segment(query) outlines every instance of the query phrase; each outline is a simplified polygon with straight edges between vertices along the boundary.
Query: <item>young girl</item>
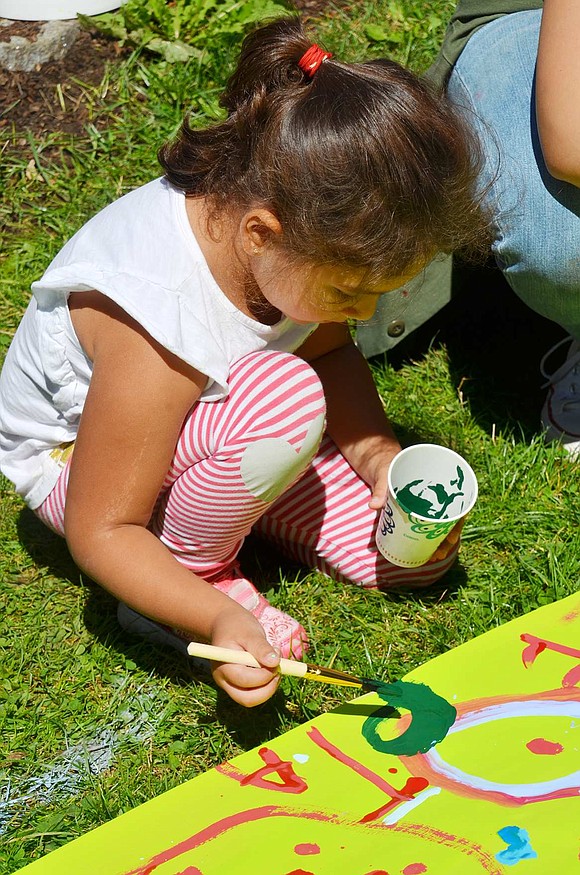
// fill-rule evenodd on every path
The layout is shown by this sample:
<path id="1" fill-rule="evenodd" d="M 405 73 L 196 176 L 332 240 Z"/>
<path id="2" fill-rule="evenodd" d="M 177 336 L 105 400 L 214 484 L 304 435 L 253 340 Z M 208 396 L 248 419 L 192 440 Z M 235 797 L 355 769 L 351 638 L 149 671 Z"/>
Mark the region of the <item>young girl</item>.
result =
<path id="1" fill-rule="evenodd" d="M 267 699 L 276 690 L 278 654 L 300 656 L 307 639 L 299 622 L 271 607 L 243 575 L 235 560 L 245 536 L 253 529 L 275 542 L 289 555 L 337 578 L 367 587 L 422 586 L 438 579 L 455 560 L 458 536 L 450 539 L 428 565 L 412 571 L 391 566 L 373 547 L 377 516 L 385 496 L 388 465 L 400 446 L 387 422 L 367 365 L 351 341 L 347 320 L 371 318 L 379 297 L 419 272 L 435 251 L 451 251 L 473 240 L 485 225 L 471 191 L 478 160 L 474 144 L 444 98 L 436 98 L 411 74 L 388 60 L 347 65 L 311 44 L 296 18 L 275 21 L 249 35 L 223 98 L 227 120 L 206 130 L 194 130 L 185 122 L 176 141 L 160 150 L 165 176 L 129 193 L 96 215 L 68 242 L 33 289 L 33 297 L 9 351 L 0 382 L 1 469 L 44 523 L 65 537 L 77 565 L 120 600 L 122 623 L 187 637 L 250 651 L 263 667 L 218 666 L 215 681 L 239 702 L 250 707 Z"/>

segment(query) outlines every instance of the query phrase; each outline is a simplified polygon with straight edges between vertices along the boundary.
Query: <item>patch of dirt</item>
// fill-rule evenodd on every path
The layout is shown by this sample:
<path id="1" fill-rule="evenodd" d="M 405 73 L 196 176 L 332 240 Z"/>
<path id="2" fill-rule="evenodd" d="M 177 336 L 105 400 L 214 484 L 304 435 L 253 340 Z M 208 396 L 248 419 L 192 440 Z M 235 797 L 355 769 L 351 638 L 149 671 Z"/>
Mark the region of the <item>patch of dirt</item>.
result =
<path id="1" fill-rule="evenodd" d="M 32 21 L 10 21 L 6 19 L 4 24 L 0 28 L 0 42 L 10 42 L 12 36 L 16 36 L 23 37 L 31 42 L 35 42 L 39 31 L 40 23 Z"/>
<path id="2" fill-rule="evenodd" d="M 52 131 L 81 134 L 88 119 L 88 111 L 81 83 L 95 85 L 101 82 L 107 61 L 117 61 L 123 52 L 115 41 L 94 36 L 87 32 L 82 32 L 66 56 L 61 60 L 48 62 L 29 72 L 0 70 L 0 127 L 13 127 L 19 132 L 29 131 L 33 134 L 41 134 Z M 7 30 L 11 30 L 11 35 L 22 35 L 31 40 L 42 26 L 42 22 L 15 22 L 9 27 L 0 29 L 2 38 Z"/>

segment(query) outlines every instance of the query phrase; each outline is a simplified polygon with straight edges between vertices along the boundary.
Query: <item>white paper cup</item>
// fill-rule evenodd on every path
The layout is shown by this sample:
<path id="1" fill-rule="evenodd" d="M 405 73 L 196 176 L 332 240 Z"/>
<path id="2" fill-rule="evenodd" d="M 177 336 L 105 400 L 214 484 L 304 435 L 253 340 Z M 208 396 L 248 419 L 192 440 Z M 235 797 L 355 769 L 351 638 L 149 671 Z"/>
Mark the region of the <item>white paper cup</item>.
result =
<path id="1" fill-rule="evenodd" d="M 80 13 L 87 15 L 95 15 L 118 8 L 127 0 L 0 0 L 0 17 L 12 20 L 45 21 L 74 19 Z"/>
<path id="2" fill-rule="evenodd" d="M 380 514 L 376 537 L 377 547 L 384 557 L 397 566 L 415 567 L 425 564 L 457 522 L 463 518 L 474 506 L 478 493 L 477 479 L 471 467 L 460 455 L 445 447 L 432 444 L 417 444 L 400 451 L 394 458 L 389 470 L 387 500 Z"/>

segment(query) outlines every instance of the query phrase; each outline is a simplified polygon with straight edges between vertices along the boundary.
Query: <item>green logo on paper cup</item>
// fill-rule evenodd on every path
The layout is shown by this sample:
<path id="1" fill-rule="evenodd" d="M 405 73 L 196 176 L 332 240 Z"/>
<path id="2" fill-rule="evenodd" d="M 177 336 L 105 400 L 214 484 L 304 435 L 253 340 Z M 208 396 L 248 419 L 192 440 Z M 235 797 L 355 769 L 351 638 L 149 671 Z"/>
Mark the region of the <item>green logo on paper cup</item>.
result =
<path id="1" fill-rule="evenodd" d="M 447 484 L 431 483 L 422 479 L 417 479 L 396 490 L 397 501 L 408 514 L 415 514 L 429 519 L 438 520 L 450 515 L 455 517 L 460 514 L 465 502 L 460 502 L 459 508 L 451 509 L 452 505 L 459 499 L 465 497 L 462 488 L 465 477 L 461 467 L 457 465 L 455 478 L 450 480 Z M 412 527 L 414 531 L 426 532 L 427 529 L 416 529 Z"/>
<path id="2" fill-rule="evenodd" d="M 429 540 L 436 539 L 448 534 L 454 526 L 455 522 L 445 523 L 435 523 L 411 522 L 410 528 L 413 532 L 424 535 Z"/>

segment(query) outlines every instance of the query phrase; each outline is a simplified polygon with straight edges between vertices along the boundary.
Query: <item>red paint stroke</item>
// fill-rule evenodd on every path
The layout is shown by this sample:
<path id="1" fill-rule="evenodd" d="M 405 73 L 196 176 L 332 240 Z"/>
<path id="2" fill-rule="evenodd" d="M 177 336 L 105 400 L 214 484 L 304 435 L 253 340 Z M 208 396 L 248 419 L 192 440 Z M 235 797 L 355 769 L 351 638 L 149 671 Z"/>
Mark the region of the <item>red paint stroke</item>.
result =
<path id="1" fill-rule="evenodd" d="M 294 848 L 294 852 L 299 855 L 314 855 L 320 853 L 320 848 L 318 844 L 314 843 L 299 843 Z"/>
<path id="2" fill-rule="evenodd" d="M 456 779 L 433 771 L 428 763 L 413 762 L 407 766 L 416 773 L 423 773 L 426 778 L 438 786 L 449 791 L 455 795 L 492 802 L 508 807 L 516 807 L 559 799 L 570 798 L 577 798 L 580 793 L 580 786 L 576 785 L 562 788 L 541 794 L 526 796 L 515 796 L 501 791 L 482 789 L 462 783 L 460 779 Z M 417 755 L 418 759 L 424 755 Z"/>
<path id="3" fill-rule="evenodd" d="M 429 783 L 424 777 L 410 777 L 402 789 L 398 790 L 388 782 L 356 760 L 346 754 L 325 738 L 316 727 L 311 727 L 307 734 L 314 743 L 334 758 L 354 771 L 389 796 L 389 801 L 374 811 L 364 816 L 360 822 L 366 823 L 385 815 L 399 804 L 413 799 L 417 793 L 425 789 Z M 267 765 L 253 773 L 245 775 L 229 762 L 216 767 L 216 771 L 239 782 L 243 786 L 250 785 L 267 789 L 274 789 L 287 792 L 300 793 L 307 789 L 307 783 L 295 774 L 291 763 L 280 760 L 276 753 L 264 747 L 258 752 Z M 264 780 L 264 776 L 275 771 L 282 779 L 284 783 L 280 785 L 270 781 Z"/>
<path id="4" fill-rule="evenodd" d="M 442 831 L 424 824 L 411 823 L 404 821 L 398 821 L 397 823 L 387 826 L 375 824 L 370 825 L 366 828 L 373 830 L 380 828 L 387 829 L 391 832 L 403 834 L 418 839 L 422 839 L 464 854 L 472 860 L 478 862 L 483 870 L 490 875 L 502 875 L 505 871 L 504 866 L 499 866 L 495 858 L 480 845 L 470 841 L 466 838 Z"/>
<path id="5" fill-rule="evenodd" d="M 393 774 L 397 774 L 398 773 L 398 769 L 393 767 L 388 769 L 389 773 Z"/>
<path id="6" fill-rule="evenodd" d="M 359 832 L 361 827 L 359 823 L 327 812 L 297 810 L 278 806 L 265 806 L 243 811 L 224 818 L 212 824 L 174 846 L 152 857 L 147 863 L 123 875 L 149 875 L 158 867 L 223 835 L 239 826 L 272 817 L 285 817 L 300 820 L 315 821 L 335 825 L 344 833 L 344 829 L 354 828 Z M 494 858 L 478 844 L 471 842 L 466 838 L 441 831 L 423 824 L 404 823 L 400 822 L 388 826 L 376 822 L 363 827 L 371 832 L 388 830 L 410 836 L 460 852 L 479 864 L 488 875 L 503 875 L 504 869 L 498 867 Z M 313 875 L 296 869 L 297 875 Z"/>
<path id="7" fill-rule="evenodd" d="M 569 670 L 563 678 L 562 681 L 562 687 L 572 687 L 578 685 L 580 682 L 580 664 Z"/>
<path id="8" fill-rule="evenodd" d="M 546 643 L 537 639 L 531 641 L 522 653 L 522 659 L 523 663 L 526 668 L 533 664 L 537 656 L 546 649 Z M 521 640 L 526 642 L 532 637 L 525 633 L 520 636 Z"/>
<path id="9" fill-rule="evenodd" d="M 366 875 L 389 875 L 389 873 L 384 870 L 373 870 L 370 872 L 366 873 Z"/>
<path id="10" fill-rule="evenodd" d="M 221 836 L 238 826 L 273 817 L 286 817 L 330 823 L 342 823 L 336 815 L 313 811 L 299 811 L 278 806 L 263 806 L 258 808 L 250 809 L 235 813 L 219 820 L 179 843 L 153 856 L 147 863 L 124 874 L 127 875 L 149 875 L 157 868 L 163 864 L 171 861 L 182 855 L 198 848 L 204 844 Z"/>
<path id="11" fill-rule="evenodd" d="M 552 742 L 542 738 L 536 738 L 529 741 L 526 745 L 527 749 L 531 751 L 532 753 L 540 755 L 555 755 L 561 753 L 564 749 L 560 743 L 556 742 Z"/>
<path id="12" fill-rule="evenodd" d="M 177 875 L 203 875 L 203 873 L 196 867 L 189 867 L 181 873 L 177 873 Z"/>
<path id="13" fill-rule="evenodd" d="M 408 800 L 412 799 L 420 792 L 429 786 L 429 781 L 423 777 L 417 777 L 411 776 L 406 782 L 400 793 L 404 794 Z M 366 823 L 383 817 L 390 811 L 398 806 L 402 801 L 398 798 L 391 798 L 389 802 L 382 806 L 377 810 L 366 815 L 360 821 L 360 823 Z"/>
<path id="14" fill-rule="evenodd" d="M 576 619 L 580 616 L 580 609 L 576 609 L 571 611 L 562 617 L 562 622 L 570 622 Z"/>
<path id="15" fill-rule="evenodd" d="M 304 793 L 308 788 L 306 781 L 295 773 L 292 763 L 288 761 L 284 761 L 272 750 L 265 747 L 257 751 L 266 765 L 252 773 L 245 775 L 231 764 L 227 763 L 217 767 L 217 771 L 240 782 L 241 786 L 251 785 L 259 788 L 289 793 Z M 282 783 L 265 779 L 272 774 L 277 774 Z"/>
<path id="16" fill-rule="evenodd" d="M 427 871 L 427 867 L 422 863 L 413 863 L 405 867 L 402 871 L 402 875 L 421 875 Z"/>
<path id="17" fill-rule="evenodd" d="M 385 816 L 388 812 L 397 807 L 400 803 L 412 800 L 416 794 L 427 787 L 430 782 L 423 777 L 416 778 L 410 777 L 402 789 L 398 790 L 389 783 L 356 760 L 346 754 L 326 739 L 314 725 L 307 733 L 313 742 L 327 752 L 335 759 L 352 769 L 362 777 L 369 781 L 389 796 L 389 801 L 373 811 L 368 813 L 361 818 L 360 823 L 367 823 Z"/>
<path id="18" fill-rule="evenodd" d="M 289 875 L 316 875 L 313 872 L 301 869 L 296 869 L 286 874 Z"/>
<path id="19" fill-rule="evenodd" d="M 382 791 L 392 798 L 401 801 L 409 801 L 410 797 L 403 792 L 396 789 L 391 784 L 359 762 L 342 751 L 331 742 L 324 737 L 320 731 L 314 725 L 306 732 L 313 742 L 335 759 L 350 768 L 366 780 L 373 784 Z"/>
<path id="20" fill-rule="evenodd" d="M 544 690 L 532 693 L 516 694 L 510 693 L 502 695 L 480 697 L 470 700 L 465 700 L 457 705 L 458 720 L 466 714 L 471 714 L 495 705 L 509 704 L 532 701 L 580 701 L 580 690 L 572 688 L 565 688 L 560 687 L 550 690 Z M 403 762 L 411 758 L 402 756 L 398 758 Z"/>
<path id="21" fill-rule="evenodd" d="M 528 633 L 524 633 L 519 636 L 528 645 L 524 650 L 522 654 L 522 660 L 527 669 L 533 663 L 537 656 L 546 649 L 549 649 L 562 654 L 575 658 L 580 659 L 580 650 L 543 639 Z"/>

